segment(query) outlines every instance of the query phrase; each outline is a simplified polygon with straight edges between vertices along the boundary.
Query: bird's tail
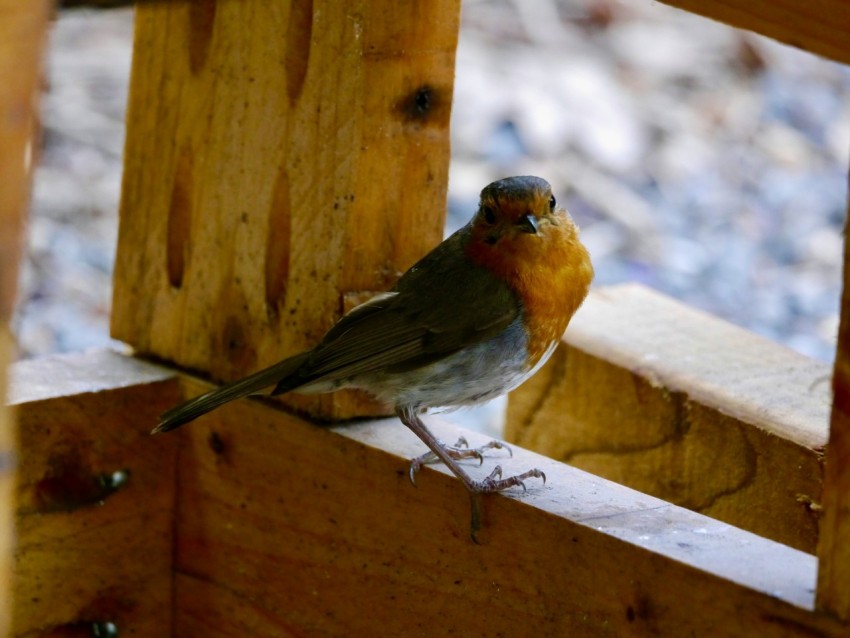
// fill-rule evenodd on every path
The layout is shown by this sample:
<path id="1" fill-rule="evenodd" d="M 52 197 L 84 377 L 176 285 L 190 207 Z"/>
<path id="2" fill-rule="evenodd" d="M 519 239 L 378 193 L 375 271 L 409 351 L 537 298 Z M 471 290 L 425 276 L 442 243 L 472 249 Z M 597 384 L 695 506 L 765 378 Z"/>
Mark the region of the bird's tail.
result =
<path id="1" fill-rule="evenodd" d="M 250 395 L 277 384 L 282 380 L 296 372 L 306 358 L 306 352 L 284 360 L 244 378 L 225 385 L 187 401 L 161 414 L 159 425 L 153 429 L 152 434 L 156 434 L 173 430 L 230 401 Z"/>

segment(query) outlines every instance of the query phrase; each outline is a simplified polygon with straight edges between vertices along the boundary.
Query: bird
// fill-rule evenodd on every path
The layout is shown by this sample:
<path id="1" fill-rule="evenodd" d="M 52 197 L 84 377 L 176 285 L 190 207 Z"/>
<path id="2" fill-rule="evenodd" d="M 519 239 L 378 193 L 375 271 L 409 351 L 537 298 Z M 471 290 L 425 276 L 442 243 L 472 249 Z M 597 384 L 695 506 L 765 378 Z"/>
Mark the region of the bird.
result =
<path id="1" fill-rule="evenodd" d="M 359 387 L 393 408 L 397 416 L 430 450 L 411 461 L 409 475 L 411 482 L 422 465 L 439 459 L 464 485 L 471 497 L 473 541 L 480 526 L 479 495 L 525 485 L 528 478 L 546 479 L 538 468 L 505 478 L 499 465 L 483 480 L 474 480 L 458 461 L 474 458 L 482 463 L 485 450 L 507 447 L 496 441 L 472 450 L 461 437 L 453 446 L 438 439 L 420 418 L 426 411 L 454 409 L 483 403 L 517 388 L 548 360 L 589 290 L 594 273 L 589 253 L 580 240 L 578 227 L 566 210 L 558 205 L 549 182 L 537 176 L 512 176 L 494 182 L 483 188 L 474 217 L 413 265 L 388 292 L 381 293 L 345 314 L 312 349 L 285 359 L 269 367 L 187 401 L 163 413 L 152 434 L 171 431 L 228 402 L 253 394 L 312 393 Z"/>

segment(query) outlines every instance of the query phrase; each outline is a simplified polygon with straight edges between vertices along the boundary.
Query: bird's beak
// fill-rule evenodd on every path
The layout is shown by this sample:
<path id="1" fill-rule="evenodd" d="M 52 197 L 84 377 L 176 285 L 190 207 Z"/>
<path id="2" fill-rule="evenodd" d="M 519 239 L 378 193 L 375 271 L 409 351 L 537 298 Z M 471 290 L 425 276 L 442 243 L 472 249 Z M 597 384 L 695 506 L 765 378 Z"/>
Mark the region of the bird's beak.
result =
<path id="1" fill-rule="evenodd" d="M 529 213 L 521 216 L 517 224 L 522 231 L 530 234 L 534 234 L 538 233 L 538 220 L 535 215 Z"/>

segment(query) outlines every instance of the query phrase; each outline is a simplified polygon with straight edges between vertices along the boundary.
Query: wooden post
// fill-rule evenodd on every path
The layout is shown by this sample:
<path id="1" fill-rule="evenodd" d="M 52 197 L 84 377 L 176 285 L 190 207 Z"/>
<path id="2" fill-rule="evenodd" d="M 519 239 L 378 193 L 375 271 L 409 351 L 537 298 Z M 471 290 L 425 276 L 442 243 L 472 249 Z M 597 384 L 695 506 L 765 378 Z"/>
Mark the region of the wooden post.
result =
<path id="1" fill-rule="evenodd" d="M 163 358 L 222 381 L 243 375 L 312 346 L 349 306 L 391 286 L 399 274 L 442 239 L 449 149 L 448 129 L 459 18 L 459 0 L 423 3 L 371 2 L 254 2 L 201 0 L 182 3 L 146 3 L 138 5 L 112 324 L 113 335 L 145 354 Z M 295 403 L 300 408 L 327 418 L 362 414 L 365 404 L 322 395 Z"/>
<path id="2" fill-rule="evenodd" d="M 834 614 L 844 621 L 850 620 L 850 245 L 845 227 L 843 286 L 837 353 L 833 371 L 833 401 L 824 488 L 824 513 L 818 550 L 819 565 L 817 597 L 817 608 Z"/>
<path id="3" fill-rule="evenodd" d="M 30 192 L 36 125 L 36 108 L 40 85 L 42 60 L 51 6 L 49 0 L 0 0 L 0 124 L 0 238 L 0 394 L 5 395 L 7 383 L 7 364 L 14 356 L 14 345 L 9 330 L 9 322 L 16 295 L 18 265 L 22 250 L 23 232 Z M 11 575 L 14 553 L 13 516 L 14 512 L 13 490 L 15 481 L 16 439 L 12 412 L 3 401 L 0 407 L 0 636 L 6 636 L 12 611 L 11 590 Z"/>

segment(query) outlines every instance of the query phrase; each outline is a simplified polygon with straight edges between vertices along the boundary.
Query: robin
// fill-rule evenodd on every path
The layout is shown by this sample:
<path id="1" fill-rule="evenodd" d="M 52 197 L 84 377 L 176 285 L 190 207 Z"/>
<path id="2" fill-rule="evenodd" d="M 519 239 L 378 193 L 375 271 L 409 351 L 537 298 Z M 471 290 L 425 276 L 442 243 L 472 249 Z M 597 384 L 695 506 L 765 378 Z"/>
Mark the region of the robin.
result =
<path id="1" fill-rule="evenodd" d="M 579 230 L 567 212 L 558 206 L 548 181 L 532 176 L 516 176 L 494 182 L 482 189 L 478 210 L 470 222 L 441 243 L 403 275 L 392 290 L 375 297 L 347 313 L 314 348 L 165 411 L 153 433 L 166 433 L 232 400 L 270 389 L 271 396 L 288 392 L 329 392 L 344 388 L 362 388 L 393 407 L 399 419 L 423 441 L 431 452 L 413 459 L 409 470 L 412 483 L 421 465 L 438 458 L 464 483 L 471 496 L 473 539 L 480 520 L 478 495 L 524 485 L 526 478 L 546 478 L 538 468 L 504 479 L 499 465 L 483 480 L 473 480 L 457 461 L 473 457 L 481 461 L 483 451 L 504 446 L 496 441 L 477 449 L 468 449 L 463 439 L 449 446 L 434 436 L 419 417 L 430 408 L 451 408 L 479 404 L 511 391 L 536 372 L 552 354 L 570 320 L 586 296 L 594 273 L 589 255 L 579 239 Z"/>

